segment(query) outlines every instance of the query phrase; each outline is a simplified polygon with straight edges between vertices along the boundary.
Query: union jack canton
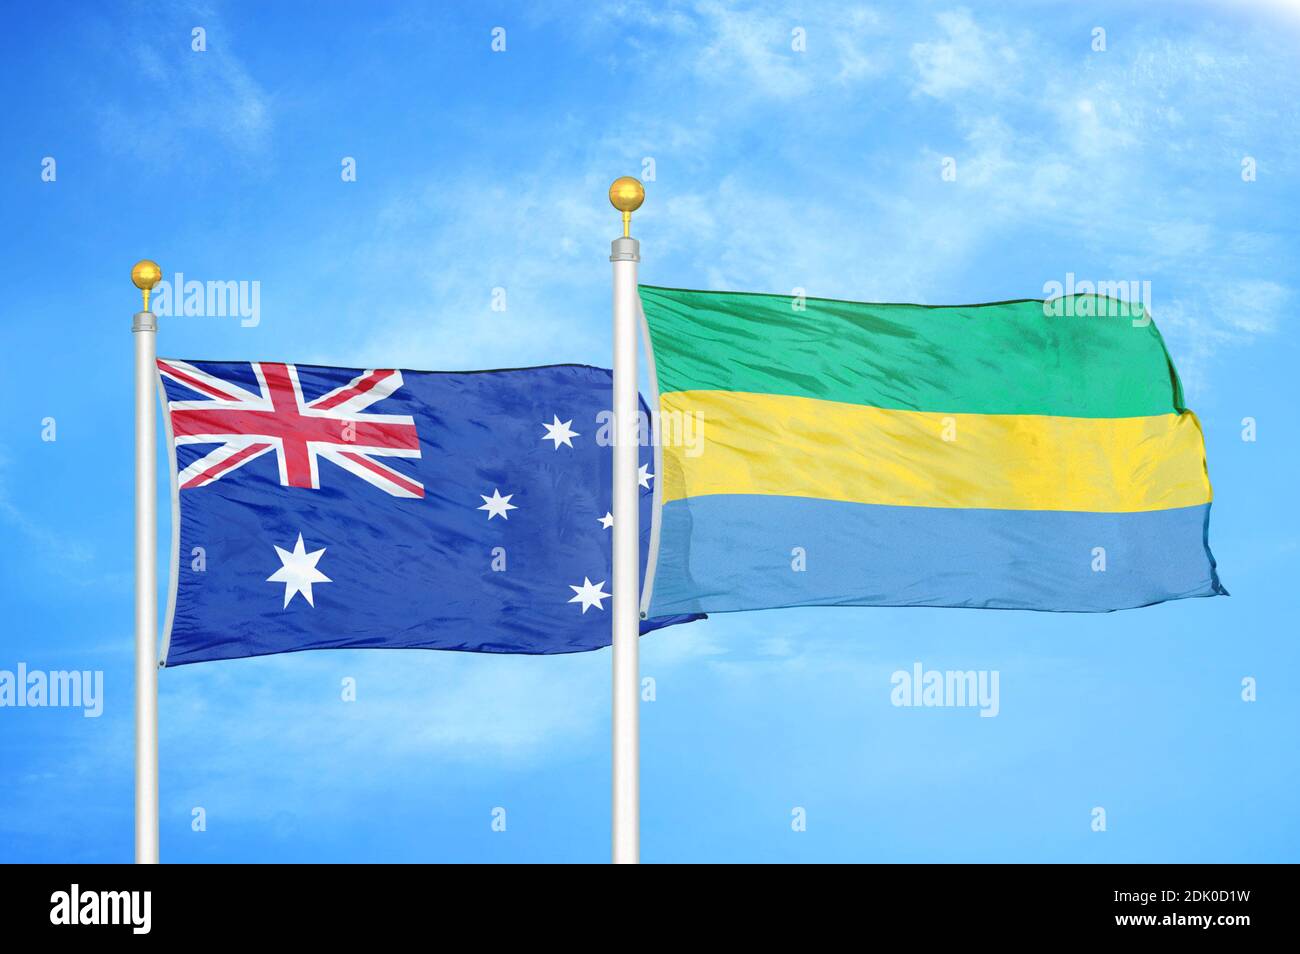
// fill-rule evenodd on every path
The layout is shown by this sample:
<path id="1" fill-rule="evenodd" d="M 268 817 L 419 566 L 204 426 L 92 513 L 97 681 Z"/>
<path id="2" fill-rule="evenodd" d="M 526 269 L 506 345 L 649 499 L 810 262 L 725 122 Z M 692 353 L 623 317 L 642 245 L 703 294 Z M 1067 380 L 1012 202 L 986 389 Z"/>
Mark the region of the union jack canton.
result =
<path id="1" fill-rule="evenodd" d="M 423 498 L 423 485 L 379 461 L 378 457 L 420 457 L 419 442 L 413 418 L 407 415 L 364 413 L 368 408 L 390 396 L 402 386 L 401 370 L 367 370 L 344 385 L 313 399 L 306 400 L 295 365 L 260 361 L 250 364 L 259 389 L 256 393 L 181 360 L 158 360 L 159 372 L 166 378 L 207 397 L 201 400 L 168 401 L 175 444 L 218 444 L 216 448 L 187 466 L 177 479 L 181 490 L 198 488 L 231 473 L 266 453 L 275 452 L 281 486 L 320 489 L 319 458 L 325 459 L 394 496 Z"/>

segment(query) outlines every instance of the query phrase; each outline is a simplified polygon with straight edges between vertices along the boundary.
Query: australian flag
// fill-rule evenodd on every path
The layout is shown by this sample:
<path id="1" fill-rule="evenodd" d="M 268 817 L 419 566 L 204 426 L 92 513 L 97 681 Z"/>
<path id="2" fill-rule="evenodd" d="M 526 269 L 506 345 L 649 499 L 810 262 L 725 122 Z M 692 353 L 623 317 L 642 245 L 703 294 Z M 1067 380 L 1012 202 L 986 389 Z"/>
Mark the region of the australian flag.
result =
<path id="1" fill-rule="evenodd" d="M 340 368 L 268 362 L 158 361 L 172 463 L 174 546 L 164 654 L 165 665 L 325 648 L 421 648 L 546 655 L 591 650 L 610 645 L 612 508 L 611 371 L 580 365 L 459 373 Z M 652 454 L 643 444 L 640 472 L 641 565 L 644 571 L 652 517 Z M 642 621 L 642 632 L 698 617 L 678 616 Z"/>

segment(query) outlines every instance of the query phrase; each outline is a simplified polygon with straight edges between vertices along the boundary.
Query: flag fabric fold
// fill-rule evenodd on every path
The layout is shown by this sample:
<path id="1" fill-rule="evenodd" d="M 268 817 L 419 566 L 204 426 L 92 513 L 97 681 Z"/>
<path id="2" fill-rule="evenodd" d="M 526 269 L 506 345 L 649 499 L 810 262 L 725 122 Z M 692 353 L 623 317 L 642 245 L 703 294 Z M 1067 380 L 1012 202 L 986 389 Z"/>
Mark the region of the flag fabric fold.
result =
<path id="1" fill-rule="evenodd" d="M 425 648 L 540 655 L 590 650 L 610 645 L 611 371 L 578 365 L 463 373 L 338 368 L 270 362 L 205 362 L 158 359 L 173 478 L 173 558 L 163 657 L 166 665 L 324 648 Z M 641 533 L 643 567 L 652 525 L 650 454 L 642 448 Z M 642 632 L 695 617 L 643 620 Z"/>
<path id="2" fill-rule="evenodd" d="M 658 545 L 644 606 L 650 614 L 728 611 L 802 605 L 904 605 L 1104 611 L 1224 592 L 1207 542 L 1211 492 L 1199 422 L 1184 405 L 1180 383 L 1156 326 L 1142 308 L 1094 296 L 1061 310 L 1035 300 L 966 306 L 872 304 L 760 294 L 693 291 L 642 286 L 640 291 L 652 354 L 662 447 Z"/>

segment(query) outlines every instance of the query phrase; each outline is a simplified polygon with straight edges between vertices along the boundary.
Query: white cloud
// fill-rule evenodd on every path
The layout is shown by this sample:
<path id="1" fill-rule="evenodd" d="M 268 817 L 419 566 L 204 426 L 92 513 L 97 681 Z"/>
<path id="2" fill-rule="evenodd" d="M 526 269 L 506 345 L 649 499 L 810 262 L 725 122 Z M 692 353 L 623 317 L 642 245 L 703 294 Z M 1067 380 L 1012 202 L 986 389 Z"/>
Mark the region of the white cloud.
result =
<path id="1" fill-rule="evenodd" d="M 1224 279 L 1223 283 L 1191 281 L 1183 292 L 1167 299 L 1156 298 L 1152 313 L 1165 338 L 1177 341 L 1176 361 L 1190 404 L 1209 389 L 1213 365 L 1227 349 L 1251 344 L 1260 337 L 1274 334 L 1294 295 L 1291 289 L 1269 279 Z"/>
<path id="2" fill-rule="evenodd" d="M 1183 30 L 1174 39 L 1132 32 L 1105 54 L 1092 54 L 1082 33 L 1076 51 L 1064 54 L 1043 37 L 962 8 L 913 19 L 821 4 L 791 12 L 778 4 L 676 3 L 668 8 L 616 3 L 584 22 L 582 36 L 593 49 L 627 49 L 644 73 L 620 74 L 629 98 L 641 103 L 631 128 L 614 130 L 576 115 L 562 120 L 565 140 L 506 188 L 470 170 L 460 180 L 413 193 L 408 183 L 395 190 L 361 255 L 380 278 L 364 300 L 385 302 L 371 335 L 357 344 L 365 360 L 444 368 L 542 363 L 559 355 L 601 363 L 606 308 L 603 263 L 614 222 L 603 195 L 611 170 L 635 171 L 643 155 L 656 157 L 659 179 L 637 220 L 646 245 L 643 279 L 652 282 L 786 292 L 858 299 L 932 302 L 1040 294 L 1044 280 L 1063 277 L 1071 267 L 1081 278 L 1152 280 L 1156 294 L 1156 319 L 1189 350 L 1208 357 L 1214 349 L 1252 341 L 1276 328 L 1286 290 L 1269 261 L 1277 242 L 1266 234 L 1224 228 L 1233 211 L 1221 190 L 1196 187 L 1207 176 L 1234 177 L 1237 160 L 1230 145 L 1206 137 L 1206 112 L 1234 116 L 1222 129 L 1255 143 L 1269 134 L 1277 99 L 1240 49 L 1208 28 Z M 922 108 L 939 112 L 909 150 L 907 132 L 891 131 L 886 155 L 845 156 L 846 130 L 874 146 L 876 126 L 887 118 L 869 108 L 879 90 L 923 98 Z M 986 287 L 968 266 L 1025 241 L 1056 243 L 1062 274 L 1000 272 L 1004 284 Z M 1221 313 L 1189 305 L 1209 289 L 1256 283 L 1252 309 Z M 489 311 L 489 296 L 496 285 L 506 288 L 510 308 L 504 314 Z M 789 29 L 808 29 L 807 54 L 789 51 Z M 939 182 L 940 161 L 952 156 L 959 172 L 954 183 Z M 1258 114 L 1233 108 L 1240 97 L 1261 105 Z"/>
<path id="3" fill-rule="evenodd" d="M 354 252 L 369 287 L 357 290 L 367 301 L 372 321 L 357 325 L 359 337 L 355 361 L 382 365 L 399 356 L 405 366 L 447 370 L 523 366 L 563 360 L 582 361 L 591 341 L 592 307 L 606 299 L 592 281 L 618 225 L 605 197 L 606 184 L 591 175 L 548 170 L 505 187 L 472 175 L 454 183 L 441 182 L 422 191 L 395 197 L 380 213 L 371 237 Z M 494 289 L 503 289 L 505 310 L 492 310 Z M 446 222 L 447 228 L 430 230 L 429 221 Z"/>
<path id="4" fill-rule="evenodd" d="M 809 2 L 794 8 L 779 2 L 753 2 L 742 5 L 716 0 L 694 0 L 672 4 L 634 2 L 609 4 L 589 13 L 583 30 L 594 45 L 607 45 L 611 35 L 617 36 L 617 54 L 611 57 L 612 66 L 629 60 L 652 72 L 660 89 L 681 87 L 684 74 L 700 81 L 707 88 L 724 91 L 732 107 L 773 99 L 784 101 L 807 96 L 829 83 L 847 87 L 881 75 L 886 65 L 877 54 L 883 21 L 878 13 L 867 6 L 848 6 L 833 2 Z M 802 49 L 795 50 L 795 30 L 802 30 Z"/>
<path id="5" fill-rule="evenodd" d="M 124 42 L 104 48 L 121 48 L 118 65 L 123 75 L 139 77 L 142 86 L 128 99 L 98 100 L 98 124 L 102 139 L 110 149 L 131 154 L 136 159 L 164 166 L 184 162 L 193 167 L 213 165 L 214 145 L 221 156 L 248 161 L 261 157 L 269 147 L 273 128 L 272 99 L 235 52 L 238 41 L 214 10 L 204 6 L 168 7 L 147 18 L 144 24 L 114 25 L 114 30 L 125 30 Z M 159 34 L 188 38 L 195 25 L 207 30 L 207 51 L 193 51 L 189 42 L 158 43 Z"/>
<path id="6" fill-rule="evenodd" d="M 226 823 L 269 817 L 307 805 L 328 814 L 336 792 L 353 799 L 391 788 L 393 767 L 405 765 L 409 777 L 456 776 L 466 772 L 519 774 L 558 760 L 581 758 L 604 745 L 608 711 L 608 654 L 532 657 L 409 650 L 309 652 L 181 667 L 160 673 L 160 733 L 175 810 L 220 799 Z M 342 678 L 356 679 L 356 702 L 341 700 Z M 269 805 L 262 793 L 270 788 L 279 794 Z"/>
<path id="7" fill-rule="evenodd" d="M 117 571 L 106 571 L 93 546 L 85 542 L 82 529 L 51 526 L 34 519 L 32 514 L 43 513 L 43 506 L 28 500 L 16 500 L 9 490 L 6 479 L 10 466 L 10 458 L 4 448 L 0 448 L 0 523 L 13 531 L 7 539 L 21 542 L 21 549 L 27 562 L 64 586 L 119 591 L 130 583 L 128 575 Z"/>
<path id="8" fill-rule="evenodd" d="M 940 39 L 915 43 L 911 49 L 911 58 L 917 72 L 916 91 L 940 100 L 956 92 L 970 91 L 983 95 L 996 94 L 1014 82 L 1018 59 L 1014 48 L 1002 34 L 981 28 L 967 9 L 958 9 L 937 15 L 936 20 L 944 35 Z"/>

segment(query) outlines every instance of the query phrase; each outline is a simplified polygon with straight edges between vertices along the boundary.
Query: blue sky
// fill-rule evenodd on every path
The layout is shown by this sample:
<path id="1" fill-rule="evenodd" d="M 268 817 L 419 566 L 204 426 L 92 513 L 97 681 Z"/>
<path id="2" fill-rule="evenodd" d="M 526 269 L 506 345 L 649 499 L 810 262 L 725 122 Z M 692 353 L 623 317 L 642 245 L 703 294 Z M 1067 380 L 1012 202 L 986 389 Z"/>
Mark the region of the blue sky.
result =
<path id="1" fill-rule="evenodd" d="M 647 283 L 885 301 L 967 302 L 1041 296 L 1046 281 L 1150 280 L 1153 310 L 1203 425 L 1216 497 L 1210 538 L 1229 597 L 1098 616 L 913 609 L 812 609 L 729 615 L 645 637 L 641 660 L 658 698 L 641 706 L 644 861 L 1300 861 L 1294 582 L 1300 556 L 1294 474 L 1300 440 L 1294 408 L 1299 73 L 1296 4 L 836 3 L 290 4 L 51 4 L 8 12 L 0 46 L 5 107 L 0 194 L 6 217 L 0 440 L 0 589 L 8 613 L 0 669 L 103 669 L 106 709 L 96 720 L 69 709 L 0 709 L 0 860 L 128 861 L 132 848 L 131 367 L 129 266 L 146 255 L 190 278 L 261 282 L 260 323 L 223 318 L 164 318 L 158 350 L 167 356 L 455 369 L 609 360 L 609 180 L 655 163 L 637 226 Z M 164 861 L 604 861 L 608 856 L 609 652 L 544 659 L 427 652 L 334 651 L 191 666 L 161 674 L 161 847 Z M 914 665 L 1000 672 L 1000 714 L 891 706 L 890 674 Z M 342 678 L 357 679 L 357 702 L 340 701 Z M 341 181 L 342 158 L 356 159 L 357 182 Z M 1258 701 L 1241 700 L 1243 678 L 1257 679 Z M 206 809 L 207 831 L 191 831 L 193 807 Z M 191 50 L 192 28 L 206 29 L 206 52 Z M 507 809 L 507 831 L 491 831 L 495 807 Z M 507 289 L 507 311 L 489 308 L 496 287 Z M 506 51 L 491 51 L 493 27 L 505 28 Z M 807 831 L 792 831 L 793 808 L 806 809 Z M 1093 808 L 1106 809 L 1107 831 L 1092 831 Z"/>

